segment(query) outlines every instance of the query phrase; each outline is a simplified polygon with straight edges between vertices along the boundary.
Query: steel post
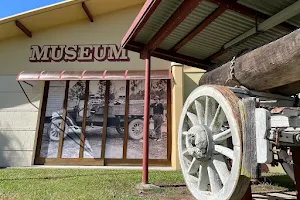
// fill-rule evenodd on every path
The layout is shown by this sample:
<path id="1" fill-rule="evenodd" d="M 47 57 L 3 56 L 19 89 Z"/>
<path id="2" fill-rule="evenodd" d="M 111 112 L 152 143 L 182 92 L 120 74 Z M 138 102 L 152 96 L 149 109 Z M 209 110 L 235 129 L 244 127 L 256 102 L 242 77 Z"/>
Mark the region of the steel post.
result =
<path id="1" fill-rule="evenodd" d="M 150 98 L 150 74 L 151 68 L 150 55 L 147 55 L 147 57 L 145 60 L 145 76 L 144 103 L 144 123 L 143 128 L 144 126 L 143 133 L 143 161 L 142 178 L 142 182 L 143 184 L 147 184 L 148 182 L 148 169 L 149 149 L 149 118 Z"/>

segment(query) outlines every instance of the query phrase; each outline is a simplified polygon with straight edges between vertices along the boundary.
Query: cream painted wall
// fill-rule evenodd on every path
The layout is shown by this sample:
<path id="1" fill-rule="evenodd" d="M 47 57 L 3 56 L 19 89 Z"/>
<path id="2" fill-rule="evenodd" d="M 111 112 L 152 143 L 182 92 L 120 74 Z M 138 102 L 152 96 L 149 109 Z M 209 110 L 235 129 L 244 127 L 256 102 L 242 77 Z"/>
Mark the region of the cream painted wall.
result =
<path id="1" fill-rule="evenodd" d="M 97 62 L 89 63 L 69 62 L 33 63 L 29 61 L 31 45 L 69 45 L 92 44 L 120 44 L 123 37 L 140 9 L 142 5 L 101 16 L 95 17 L 93 24 L 87 20 L 79 21 L 75 23 L 54 27 L 38 32 L 33 32 L 33 37 L 29 38 L 25 35 L 20 37 L 8 39 L 0 42 L 0 59 L 1 63 L 0 78 L 0 144 L 0 167 L 11 166 L 29 166 L 33 164 L 33 160 L 35 148 L 36 130 L 38 119 L 38 110 L 28 103 L 16 80 L 17 74 L 22 71 L 38 71 L 47 70 L 51 71 L 62 70 L 140 70 L 144 70 L 144 61 L 139 59 L 139 55 L 133 52 L 129 52 L 130 62 Z M 39 107 L 39 103 L 42 96 L 42 82 L 34 81 L 34 87 L 23 84 L 26 92 L 37 107 Z M 170 69 L 170 62 L 153 58 L 152 61 L 152 69 Z"/>
<path id="2" fill-rule="evenodd" d="M 172 62 L 172 73 L 173 77 L 172 88 L 172 168 L 176 170 L 180 170 L 180 165 L 178 155 L 178 127 L 182 108 L 188 95 L 198 86 L 198 82 L 204 71 L 199 69 L 178 64 Z"/>
<path id="3" fill-rule="evenodd" d="M 184 102 L 186 99 L 193 90 L 198 87 L 198 83 L 201 77 L 205 71 L 205 70 L 200 69 L 192 67 L 184 67 Z"/>
<path id="4" fill-rule="evenodd" d="M 29 103 L 15 79 L 15 76 L 0 76 L 0 120 L 0 167 L 13 166 L 30 166 L 32 163 L 32 159 L 34 147 L 38 110 Z M 41 82 L 31 82 L 34 87 L 24 84 L 22 84 L 28 96 L 34 104 L 35 106 L 39 107 L 39 103 L 41 92 Z"/>
<path id="5" fill-rule="evenodd" d="M 1 69 L 0 74 L 16 74 L 21 71 L 64 70 L 144 70 L 144 61 L 139 58 L 139 54 L 133 52 L 129 52 L 130 62 L 76 62 L 52 62 L 48 63 L 42 62 L 33 63 L 29 61 L 31 45 L 69 45 L 92 44 L 120 44 L 122 39 L 139 11 L 142 5 L 141 5 L 100 16 L 95 17 L 93 23 L 87 20 L 79 21 L 75 23 L 58 26 L 39 32 L 34 32 L 32 38 L 25 36 L 10 39 L 0 42 L 0 51 Z M 170 62 L 153 58 L 152 61 L 152 69 L 170 69 Z"/>

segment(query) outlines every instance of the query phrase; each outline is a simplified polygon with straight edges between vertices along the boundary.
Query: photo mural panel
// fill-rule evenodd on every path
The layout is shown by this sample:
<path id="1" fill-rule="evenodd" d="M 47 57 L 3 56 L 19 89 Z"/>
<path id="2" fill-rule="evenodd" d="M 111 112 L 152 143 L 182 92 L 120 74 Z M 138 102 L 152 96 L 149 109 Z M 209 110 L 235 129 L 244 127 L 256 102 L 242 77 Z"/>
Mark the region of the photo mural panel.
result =
<path id="1" fill-rule="evenodd" d="M 70 81 L 69 84 L 68 94 L 67 109 L 67 115 L 65 123 L 65 128 L 63 144 L 62 149 L 62 158 L 79 158 L 79 154 L 81 142 L 80 140 L 82 131 L 82 125 L 84 109 L 84 99 L 85 95 L 86 81 Z M 84 148 L 83 153 L 84 157 L 89 158 L 93 158 L 92 150 L 90 147 L 88 140 L 84 144 Z"/>
<path id="2" fill-rule="evenodd" d="M 109 105 L 108 112 L 108 121 L 106 143 L 105 158 L 117 158 L 121 159 L 123 155 L 123 151 L 124 129 L 124 119 L 125 111 L 126 89 L 126 81 L 110 81 Z"/>
<path id="3" fill-rule="evenodd" d="M 150 136 L 149 145 L 149 159 L 167 159 L 167 120 L 166 116 L 167 112 L 167 80 L 151 80 L 150 97 L 150 111 L 149 138 Z M 130 83 L 129 106 L 128 142 L 127 147 L 127 159 L 142 159 L 142 147 L 143 129 L 144 95 L 144 80 L 131 80 Z"/>
<path id="4" fill-rule="evenodd" d="M 46 109 L 44 127 L 42 139 L 42 141 L 40 153 L 40 157 L 45 158 L 57 158 L 58 152 L 59 139 L 60 129 L 60 125 L 62 121 L 62 118 L 61 118 L 63 106 L 64 96 L 66 86 L 66 82 L 64 81 L 51 81 L 49 85 L 49 89 L 47 102 Z"/>
<path id="5" fill-rule="evenodd" d="M 103 129 L 104 111 L 105 101 L 106 81 L 90 81 L 89 86 L 89 90 L 87 110 L 86 126 L 85 135 L 85 144 L 86 148 L 90 149 L 90 151 L 89 155 L 85 154 L 82 156 L 85 158 L 101 158 L 102 139 Z M 84 101 L 82 101 L 79 105 L 80 109 L 84 107 Z"/>
<path id="6" fill-rule="evenodd" d="M 149 148 L 149 159 L 167 159 L 167 103 L 168 105 L 167 98 L 167 80 L 151 80 L 150 99 L 150 120 L 149 133 L 150 137 Z"/>

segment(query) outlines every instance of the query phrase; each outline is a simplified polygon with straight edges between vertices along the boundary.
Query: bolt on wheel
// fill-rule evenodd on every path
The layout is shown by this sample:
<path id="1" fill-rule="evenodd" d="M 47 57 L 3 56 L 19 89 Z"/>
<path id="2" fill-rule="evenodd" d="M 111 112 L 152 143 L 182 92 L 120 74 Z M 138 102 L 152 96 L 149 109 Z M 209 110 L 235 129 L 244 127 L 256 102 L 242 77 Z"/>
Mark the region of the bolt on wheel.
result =
<path id="1" fill-rule="evenodd" d="M 182 111 L 179 126 L 178 146 L 179 150 L 179 157 L 182 171 L 188 187 L 192 194 L 198 199 L 205 200 L 218 199 L 216 200 L 229 199 L 240 199 L 246 191 L 248 187 L 249 179 L 241 175 L 242 155 L 242 140 L 241 123 L 238 103 L 239 99 L 228 88 L 221 86 L 200 86 L 192 92 L 186 101 Z"/>

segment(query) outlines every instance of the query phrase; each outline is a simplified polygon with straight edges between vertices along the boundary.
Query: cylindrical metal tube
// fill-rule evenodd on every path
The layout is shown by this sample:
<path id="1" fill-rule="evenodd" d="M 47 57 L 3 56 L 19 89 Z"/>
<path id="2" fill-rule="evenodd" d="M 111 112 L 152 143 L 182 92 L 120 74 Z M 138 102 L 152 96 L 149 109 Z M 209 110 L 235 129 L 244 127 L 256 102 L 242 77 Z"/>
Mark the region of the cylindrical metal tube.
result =
<path id="1" fill-rule="evenodd" d="M 144 123 L 143 128 L 144 126 L 143 133 L 143 161 L 142 178 L 142 182 L 143 184 L 147 184 L 148 182 L 148 170 L 149 144 L 149 136 L 148 138 L 149 132 L 149 117 L 150 97 L 150 77 L 151 69 L 150 54 L 145 60 L 145 80 L 144 103 Z"/>

